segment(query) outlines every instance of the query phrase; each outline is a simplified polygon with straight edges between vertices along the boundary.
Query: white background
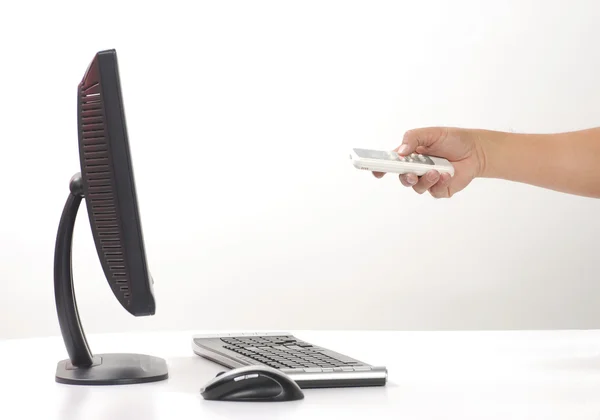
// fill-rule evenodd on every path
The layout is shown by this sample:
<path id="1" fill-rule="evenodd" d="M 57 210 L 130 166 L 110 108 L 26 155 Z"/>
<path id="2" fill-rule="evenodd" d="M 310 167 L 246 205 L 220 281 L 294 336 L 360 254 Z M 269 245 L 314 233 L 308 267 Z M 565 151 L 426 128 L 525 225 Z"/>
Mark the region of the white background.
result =
<path id="1" fill-rule="evenodd" d="M 497 2 L 454 0 L 360 2 L 318 1 L 140 2 L 3 2 L 0 8 L 0 119 L 2 199 L 0 234 L 0 337 L 59 334 L 53 296 L 53 258 L 55 235 L 71 176 L 78 171 L 76 88 L 95 52 L 102 49 L 117 49 L 146 245 L 157 296 L 157 315 L 135 319 L 118 305 L 104 279 L 93 245 L 85 207 L 80 208 L 72 257 L 80 314 L 87 332 L 168 329 L 465 329 L 591 328 L 600 326 L 600 281 L 597 270 L 600 201 L 494 180 L 478 180 L 451 200 L 436 200 L 403 187 L 393 175 L 380 180 L 353 168 L 346 153 L 350 147 L 395 148 L 407 129 L 430 125 L 448 125 L 528 132 L 554 132 L 600 126 L 600 3 L 593 1 L 506 0 Z"/>

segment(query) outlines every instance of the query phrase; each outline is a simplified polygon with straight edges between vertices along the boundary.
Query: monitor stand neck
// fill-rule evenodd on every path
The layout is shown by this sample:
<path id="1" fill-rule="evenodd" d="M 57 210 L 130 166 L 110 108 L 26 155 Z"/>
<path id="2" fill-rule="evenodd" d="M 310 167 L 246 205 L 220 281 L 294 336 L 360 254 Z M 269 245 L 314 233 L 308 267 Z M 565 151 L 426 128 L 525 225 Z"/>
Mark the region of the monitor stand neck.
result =
<path id="1" fill-rule="evenodd" d="M 72 365 L 78 367 L 88 367 L 93 365 L 93 359 L 80 320 L 73 286 L 71 254 L 72 256 L 72 241 L 76 217 L 83 197 L 83 189 L 81 177 L 77 174 L 70 180 L 70 192 L 63 210 L 56 239 L 54 267 L 54 280 L 55 300 L 59 324 L 63 339 Z"/>
<path id="2" fill-rule="evenodd" d="M 60 329 L 69 358 L 58 363 L 56 373 L 56 381 L 62 383 L 85 385 L 113 385 L 160 381 L 168 378 L 168 372 L 165 360 L 157 357 L 140 354 L 102 354 L 94 356 L 90 350 L 80 319 L 73 286 L 72 263 L 72 241 L 76 217 L 83 197 L 83 184 L 79 172 L 70 179 L 70 193 L 64 206 L 58 229 L 55 248 L 54 269 L 54 283 L 55 301 Z"/>

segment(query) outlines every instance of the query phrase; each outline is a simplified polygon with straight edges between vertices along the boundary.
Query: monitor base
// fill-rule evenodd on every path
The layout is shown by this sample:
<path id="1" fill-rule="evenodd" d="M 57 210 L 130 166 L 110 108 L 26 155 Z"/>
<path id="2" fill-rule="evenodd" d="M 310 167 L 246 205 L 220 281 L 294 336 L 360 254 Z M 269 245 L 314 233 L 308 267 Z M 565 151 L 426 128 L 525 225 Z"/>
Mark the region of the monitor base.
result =
<path id="1" fill-rule="evenodd" d="M 74 367 L 69 358 L 58 363 L 56 373 L 56 382 L 65 384 L 82 385 L 119 385 L 144 383 L 161 381 L 168 378 L 168 369 L 165 359 L 152 356 L 139 354 L 95 354 L 93 358 L 93 364 L 88 367 Z"/>

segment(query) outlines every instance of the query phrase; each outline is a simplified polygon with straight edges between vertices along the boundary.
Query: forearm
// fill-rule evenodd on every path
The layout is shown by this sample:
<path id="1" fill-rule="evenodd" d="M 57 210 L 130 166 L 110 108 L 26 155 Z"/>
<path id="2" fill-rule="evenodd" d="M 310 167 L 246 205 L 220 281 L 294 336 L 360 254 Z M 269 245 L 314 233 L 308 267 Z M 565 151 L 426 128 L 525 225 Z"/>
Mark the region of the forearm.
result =
<path id="1" fill-rule="evenodd" d="M 482 164 L 481 177 L 496 178 L 519 182 L 568 193 L 591 197 L 600 198 L 600 127 L 581 131 L 553 134 L 514 134 L 480 130 L 476 132 L 481 146 Z"/>

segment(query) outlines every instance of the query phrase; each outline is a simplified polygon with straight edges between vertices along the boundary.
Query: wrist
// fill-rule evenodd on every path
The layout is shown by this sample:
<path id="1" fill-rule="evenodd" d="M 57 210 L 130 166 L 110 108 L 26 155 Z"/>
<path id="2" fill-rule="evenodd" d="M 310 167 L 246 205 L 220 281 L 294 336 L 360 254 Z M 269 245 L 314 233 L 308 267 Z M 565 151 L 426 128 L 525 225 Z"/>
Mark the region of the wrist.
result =
<path id="1" fill-rule="evenodd" d="M 475 145 L 474 150 L 479 164 L 475 176 L 481 178 L 503 178 L 504 167 L 507 160 L 502 156 L 507 153 L 510 155 L 511 144 L 513 144 L 517 134 L 499 131 L 483 130 L 471 130 Z"/>

